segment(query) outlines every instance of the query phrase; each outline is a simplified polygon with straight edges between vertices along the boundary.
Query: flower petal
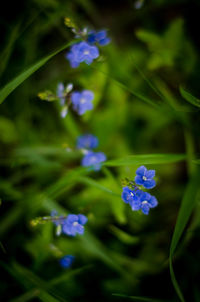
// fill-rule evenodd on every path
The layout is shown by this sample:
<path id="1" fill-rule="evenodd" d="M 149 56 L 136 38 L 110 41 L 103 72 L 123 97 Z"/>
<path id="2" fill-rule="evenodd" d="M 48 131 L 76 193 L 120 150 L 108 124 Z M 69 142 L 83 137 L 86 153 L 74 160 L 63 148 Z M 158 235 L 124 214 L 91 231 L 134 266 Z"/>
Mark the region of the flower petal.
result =
<path id="1" fill-rule="evenodd" d="M 66 219 L 66 223 L 72 224 L 73 222 L 77 222 L 78 220 L 78 216 L 74 214 L 69 214 Z"/>
<path id="2" fill-rule="evenodd" d="M 151 199 L 148 201 L 150 208 L 153 208 L 157 206 L 158 204 L 158 202 L 155 196 L 151 196 Z"/>
<path id="3" fill-rule="evenodd" d="M 138 175 L 135 177 L 135 183 L 138 185 L 143 185 L 144 181 L 142 178 L 142 176 Z"/>
<path id="4" fill-rule="evenodd" d="M 87 223 L 88 219 L 85 215 L 81 214 L 78 214 L 78 220 L 79 224 L 82 224 L 83 225 Z"/>
<path id="5" fill-rule="evenodd" d="M 155 170 L 147 170 L 146 174 L 145 175 L 147 179 L 150 179 L 154 177 L 155 175 Z"/>
<path id="6" fill-rule="evenodd" d="M 136 174 L 140 176 L 144 176 L 147 170 L 145 166 L 141 166 L 136 170 Z"/>
<path id="7" fill-rule="evenodd" d="M 146 202 L 145 204 L 141 204 L 141 209 L 144 214 L 147 215 L 149 214 L 149 210 L 150 208 L 148 204 Z"/>
<path id="8" fill-rule="evenodd" d="M 150 189 L 154 187 L 155 187 L 156 183 L 154 179 L 150 179 L 152 180 L 148 180 L 144 181 L 143 185 L 146 189 Z"/>
<path id="9" fill-rule="evenodd" d="M 141 202 L 138 200 L 134 200 L 130 202 L 130 205 L 133 211 L 136 211 L 140 209 L 141 207 Z"/>

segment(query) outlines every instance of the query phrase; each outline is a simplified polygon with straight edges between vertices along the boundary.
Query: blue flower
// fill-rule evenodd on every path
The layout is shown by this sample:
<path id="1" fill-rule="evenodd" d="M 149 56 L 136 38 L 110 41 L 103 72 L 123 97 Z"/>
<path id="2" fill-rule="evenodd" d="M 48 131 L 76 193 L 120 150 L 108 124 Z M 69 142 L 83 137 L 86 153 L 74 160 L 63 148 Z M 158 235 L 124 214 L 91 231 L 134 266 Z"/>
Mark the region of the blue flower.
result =
<path id="1" fill-rule="evenodd" d="M 102 30 L 97 32 L 95 31 L 90 31 L 88 35 L 88 39 L 87 41 L 91 44 L 97 43 L 101 46 L 104 46 L 110 43 L 110 38 L 107 37 L 107 32 L 106 30 Z"/>
<path id="2" fill-rule="evenodd" d="M 68 59 L 72 68 L 74 68 L 78 67 L 81 62 L 84 62 L 89 65 L 94 61 L 92 60 L 96 59 L 99 55 L 99 51 L 97 47 L 96 46 L 92 46 L 86 42 L 84 41 L 73 45 L 70 50 L 70 52 L 66 54 L 66 58 Z"/>
<path id="3" fill-rule="evenodd" d="M 91 134 L 85 134 L 80 136 L 79 136 L 77 140 L 77 148 L 80 149 L 92 149 L 97 147 L 99 142 L 98 143 L 98 138 Z"/>
<path id="4" fill-rule="evenodd" d="M 123 188 L 122 194 L 121 197 L 122 195 L 122 200 L 126 203 L 130 204 L 131 208 L 135 211 L 140 209 L 140 201 L 138 197 L 138 195 L 137 195 L 139 190 L 132 190 L 128 187 L 127 186 Z"/>
<path id="5" fill-rule="evenodd" d="M 59 262 L 62 267 L 66 269 L 70 267 L 71 267 L 71 266 L 74 261 L 75 257 L 72 255 L 66 255 L 60 259 Z"/>
<path id="6" fill-rule="evenodd" d="M 131 190 L 128 186 L 124 187 L 123 186 L 122 199 L 125 203 L 129 203 L 130 205 L 130 201 L 131 203 L 134 199 L 138 199 L 136 195 L 135 190 Z"/>
<path id="7" fill-rule="evenodd" d="M 82 225 L 86 224 L 87 220 L 88 220 L 86 216 L 81 214 L 76 215 L 74 214 L 69 214 L 65 220 L 63 225 L 62 228 L 62 232 L 70 236 L 74 236 L 77 234 L 78 234 L 82 235 L 84 232 L 84 226 Z"/>
<path id="8" fill-rule="evenodd" d="M 94 95 L 92 91 L 86 90 L 81 91 L 83 92 L 78 92 L 76 91 L 71 93 L 71 101 L 73 105 L 73 109 L 80 115 L 82 115 L 88 110 L 94 109 L 93 108 L 93 106 L 92 101 L 94 97 Z"/>
<path id="9" fill-rule="evenodd" d="M 145 215 L 148 215 L 149 213 L 150 208 L 153 208 L 157 206 L 158 202 L 155 196 L 153 196 L 150 194 L 146 192 L 144 192 L 140 190 L 139 194 L 138 195 L 140 202 L 140 208 Z"/>
<path id="10" fill-rule="evenodd" d="M 155 187 L 156 183 L 154 179 L 153 178 L 155 175 L 155 170 L 146 170 L 148 169 L 144 166 L 142 166 L 138 168 L 136 172 L 135 183 L 138 185 L 143 185 L 146 189 L 150 189 L 154 187 Z"/>
<path id="11" fill-rule="evenodd" d="M 98 152 L 88 151 L 84 157 L 83 156 L 82 163 L 81 161 L 82 166 L 90 167 L 94 170 L 97 171 L 101 169 L 101 163 L 105 161 L 106 159 L 106 155 L 102 152 Z"/>

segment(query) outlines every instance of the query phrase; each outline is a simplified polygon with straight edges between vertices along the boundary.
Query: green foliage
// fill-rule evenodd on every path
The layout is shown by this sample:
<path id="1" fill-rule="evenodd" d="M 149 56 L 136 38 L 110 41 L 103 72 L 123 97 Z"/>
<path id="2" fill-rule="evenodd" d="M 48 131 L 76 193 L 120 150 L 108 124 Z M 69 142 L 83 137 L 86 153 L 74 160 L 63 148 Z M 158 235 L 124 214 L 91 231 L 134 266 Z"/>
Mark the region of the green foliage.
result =
<path id="1" fill-rule="evenodd" d="M 36 63 L 34 64 L 30 67 L 15 78 L 10 82 L 3 87 L 0 91 L 0 104 L 4 101 L 9 94 L 13 91 L 22 83 L 28 78 L 35 72 L 45 64 L 53 57 L 68 47 L 72 44 L 72 42 L 70 43 L 65 44 L 57 50 L 51 53 L 51 54 L 40 60 Z"/>
<path id="2" fill-rule="evenodd" d="M 192 49 L 190 44 L 185 40 L 184 35 L 184 24 L 183 19 L 175 19 L 169 26 L 165 32 L 161 35 L 150 31 L 141 29 L 136 31 L 137 37 L 142 41 L 146 43 L 151 53 L 151 57 L 149 58 L 147 66 L 150 70 L 154 70 L 163 67 L 173 67 L 176 63 L 182 56 L 182 51 L 189 60 L 190 57 L 190 63 L 188 64 L 183 63 L 182 69 L 184 67 L 187 72 L 188 66 L 193 66 L 193 57 L 189 56 L 193 50 Z"/>
<path id="3" fill-rule="evenodd" d="M 181 87 L 180 88 L 180 92 L 183 98 L 191 104 L 197 107 L 200 107 L 200 100 L 195 97 L 191 94 L 186 91 Z"/>
<path id="4" fill-rule="evenodd" d="M 183 154 L 150 154 L 146 155 L 131 155 L 125 158 L 107 161 L 104 165 L 109 166 L 128 166 L 133 165 L 152 164 L 162 164 L 171 163 L 184 160 L 187 157 Z"/>
<path id="5" fill-rule="evenodd" d="M 172 264 L 172 259 L 179 241 L 188 221 L 197 201 L 197 194 L 199 190 L 199 184 L 200 170 L 198 169 L 191 179 L 186 189 L 181 205 L 177 219 L 177 220 L 171 243 L 170 250 L 170 270 L 172 281 L 179 297 L 181 301 L 185 302 L 185 300 L 182 293 L 180 288 L 176 280 Z"/>

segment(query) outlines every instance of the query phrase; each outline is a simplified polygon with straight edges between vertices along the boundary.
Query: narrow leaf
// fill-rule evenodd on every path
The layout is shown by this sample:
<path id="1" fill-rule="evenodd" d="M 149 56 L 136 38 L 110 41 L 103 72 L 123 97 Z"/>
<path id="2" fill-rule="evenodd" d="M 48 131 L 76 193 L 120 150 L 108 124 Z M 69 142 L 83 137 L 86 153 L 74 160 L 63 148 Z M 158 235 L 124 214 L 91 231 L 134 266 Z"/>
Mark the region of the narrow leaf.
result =
<path id="1" fill-rule="evenodd" d="M 36 71 L 40 68 L 46 63 L 53 57 L 74 43 L 73 41 L 65 44 L 61 47 L 47 56 L 37 62 L 23 72 L 12 80 L 7 84 L 0 90 L 0 104 L 4 101 L 9 94 L 13 91 L 22 83 Z"/>
<path id="2" fill-rule="evenodd" d="M 96 181 L 88 177 L 84 176 L 81 176 L 76 179 L 76 180 L 82 183 L 84 183 L 94 187 L 115 196 L 120 197 L 120 194 L 118 194 L 115 192 L 114 192 L 110 189 L 100 184 Z"/>
<path id="3" fill-rule="evenodd" d="M 176 279 L 175 276 L 173 268 L 172 259 L 178 244 L 182 235 L 191 215 L 197 200 L 196 197 L 199 187 L 199 185 L 200 169 L 198 169 L 191 179 L 186 189 L 181 205 L 178 216 L 173 235 L 170 248 L 170 258 L 169 256 L 170 269 L 171 279 L 175 289 L 181 301 L 183 302 L 185 301 L 183 295 Z"/>
<path id="4" fill-rule="evenodd" d="M 186 91 L 180 86 L 180 92 L 183 98 L 190 103 L 195 106 L 200 108 L 200 99 L 198 99 L 188 92 Z"/>
<path id="5" fill-rule="evenodd" d="M 164 164 L 176 162 L 181 161 L 186 159 L 186 155 L 182 154 L 149 154 L 145 155 L 132 155 L 122 158 L 114 160 L 110 160 L 104 163 L 104 165 L 109 166 L 122 166 L 148 164 Z"/>

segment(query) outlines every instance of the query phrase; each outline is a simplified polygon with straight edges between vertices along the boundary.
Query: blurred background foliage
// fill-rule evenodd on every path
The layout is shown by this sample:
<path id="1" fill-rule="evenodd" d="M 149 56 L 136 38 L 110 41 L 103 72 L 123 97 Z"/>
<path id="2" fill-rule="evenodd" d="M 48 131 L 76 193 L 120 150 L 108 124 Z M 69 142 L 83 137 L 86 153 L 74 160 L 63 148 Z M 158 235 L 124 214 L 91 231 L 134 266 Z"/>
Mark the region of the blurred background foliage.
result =
<path id="1" fill-rule="evenodd" d="M 199 166 L 199 133 L 200 61 L 199 57 L 200 41 L 198 32 L 200 4 L 198 0 L 101 1 L 81 0 L 68 1 L 46 0 L 31 0 L 7 3 L 1 11 L 1 59 L 0 71 L 1 87 L 41 58 L 73 39 L 73 34 L 64 24 L 64 17 L 71 17 L 81 28 L 88 26 L 98 29 L 107 28 L 113 43 L 101 49 L 101 57 L 90 66 L 83 64 L 77 69 L 71 69 L 64 56 L 65 51 L 55 56 L 23 83 L 1 104 L 0 117 L 0 156 L 1 174 L 0 179 L 1 217 L 0 228 L 1 278 L 0 295 L 3 301 L 23 302 L 28 301 L 116 301 L 130 299 L 125 296 L 153 297 L 153 300 L 132 300 L 139 301 L 179 301 L 171 281 L 169 270 L 169 253 L 172 236 L 182 199 L 189 203 L 196 201 L 195 209 L 182 236 L 174 261 L 175 273 L 186 301 L 200 301 L 199 283 L 200 255 L 197 246 L 199 238 L 199 199 L 198 188 L 192 185 L 184 196 L 186 185 Z M 80 153 L 66 151 L 66 147 L 74 150 L 77 136 L 86 132 L 95 134 L 100 140 L 99 150 L 105 152 L 109 160 L 137 154 L 179 153 L 186 154 L 186 161 L 161 163 L 146 166 L 157 169 L 157 186 L 153 192 L 159 200 L 159 206 L 147 216 L 132 211 L 121 199 L 121 179 L 134 176 L 138 164 L 113 166 L 105 165 L 99 173 L 87 172 L 80 167 Z M 37 97 L 37 93 L 47 89 L 55 92 L 58 82 L 73 83 L 76 88 L 93 90 L 95 94 L 94 109 L 81 117 L 72 112 L 64 119 L 60 119 L 59 108 L 56 102 L 43 102 Z M 56 237 L 54 226 L 50 223 L 33 227 L 29 222 L 37 216 L 48 215 L 55 209 L 61 214 L 72 213 L 84 213 L 89 219 L 84 236 L 73 238 L 64 236 Z M 65 271 L 58 265 L 58 259 L 65 254 L 74 254 L 77 259 L 71 269 Z M 184 97 L 185 90 L 192 94 Z M 184 90 L 181 94 L 180 85 Z"/>

